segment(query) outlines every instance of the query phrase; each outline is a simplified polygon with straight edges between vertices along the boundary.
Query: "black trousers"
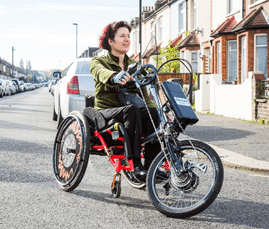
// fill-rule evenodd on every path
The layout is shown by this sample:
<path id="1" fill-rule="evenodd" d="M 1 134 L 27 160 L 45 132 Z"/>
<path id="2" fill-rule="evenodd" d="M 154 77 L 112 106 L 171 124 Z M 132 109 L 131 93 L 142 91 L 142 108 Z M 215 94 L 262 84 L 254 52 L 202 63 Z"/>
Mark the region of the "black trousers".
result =
<path id="1" fill-rule="evenodd" d="M 123 123 L 126 129 L 130 139 L 131 143 L 131 148 L 132 150 L 130 158 L 127 158 L 128 160 L 133 159 L 135 167 L 137 163 L 140 163 L 141 143 L 141 139 L 142 133 L 147 136 L 155 131 L 150 118 L 147 110 L 145 107 L 141 108 L 137 108 L 136 106 L 132 105 L 128 105 L 121 107 L 111 108 L 100 110 L 102 114 L 107 122 L 113 118 L 117 119 L 119 122 Z M 145 146 L 145 153 L 144 157 L 147 165 L 144 167 L 149 167 L 150 163 L 159 152 L 160 148 L 159 143 L 155 144 L 147 143 Z M 156 108 L 149 107 L 149 110 L 151 114 L 154 123 L 157 128 L 160 122 L 158 114 Z"/>

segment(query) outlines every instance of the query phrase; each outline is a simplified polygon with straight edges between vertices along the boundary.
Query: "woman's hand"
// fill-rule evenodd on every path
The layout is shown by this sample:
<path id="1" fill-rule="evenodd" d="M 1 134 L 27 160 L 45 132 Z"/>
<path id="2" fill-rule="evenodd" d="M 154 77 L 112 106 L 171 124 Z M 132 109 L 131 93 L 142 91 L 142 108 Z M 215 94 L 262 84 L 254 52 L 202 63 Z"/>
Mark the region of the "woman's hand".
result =
<path id="1" fill-rule="evenodd" d="M 118 84 L 125 85 L 128 81 L 133 80 L 135 79 L 127 73 L 129 72 L 123 71 L 119 72 L 121 73 L 116 74 L 111 77 L 111 81 L 116 84 L 116 83 Z"/>

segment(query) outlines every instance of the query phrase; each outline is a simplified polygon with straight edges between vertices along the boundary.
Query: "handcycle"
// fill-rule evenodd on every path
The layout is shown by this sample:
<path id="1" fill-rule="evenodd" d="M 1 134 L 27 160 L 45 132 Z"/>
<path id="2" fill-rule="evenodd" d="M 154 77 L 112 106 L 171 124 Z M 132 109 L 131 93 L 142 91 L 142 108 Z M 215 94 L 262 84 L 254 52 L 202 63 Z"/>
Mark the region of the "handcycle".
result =
<path id="1" fill-rule="evenodd" d="M 85 108 L 83 112 L 73 111 L 62 121 L 58 129 L 54 143 L 53 166 L 55 177 L 61 189 L 68 192 L 74 190 L 80 183 L 85 173 L 90 155 L 108 156 L 110 162 L 115 169 L 111 186 L 112 196 L 116 198 L 120 197 L 121 191 L 121 172 L 129 184 L 133 187 L 139 189 L 147 188 L 150 201 L 158 211 L 170 217 L 181 218 L 191 217 L 201 212 L 211 205 L 218 195 L 221 189 L 223 181 L 223 166 L 220 158 L 213 148 L 201 141 L 190 139 L 185 132 L 185 128 L 189 125 L 195 124 L 198 120 L 188 100 L 179 84 L 165 81 L 160 83 L 157 74 L 161 67 L 157 70 L 151 63 L 141 66 L 137 63 L 129 68 L 129 72 L 135 80 L 145 102 L 140 86 L 148 86 L 151 94 L 157 106 L 160 119 L 159 127 L 154 126 L 156 132 L 142 138 L 142 146 L 141 157 L 143 157 L 143 145 L 151 141 L 159 141 L 162 150 L 154 159 L 148 171 L 146 182 L 139 181 L 133 174 L 134 169 L 132 160 L 127 161 L 125 154 L 130 148 L 129 137 L 123 124 L 114 119 L 106 122 L 100 112 L 91 106 Z M 179 58 L 174 60 L 180 61 L 190 72 L 190 85 L 192 81 L 192 68 L 188 61 Z M 182 140 L 178 137 L 183 133 L 188 139 Z M 160 172 L 166 172 L 167 176 L 159 176 Z M 88 97 L 88 101 L 92 102 L 93 97 Z"/>

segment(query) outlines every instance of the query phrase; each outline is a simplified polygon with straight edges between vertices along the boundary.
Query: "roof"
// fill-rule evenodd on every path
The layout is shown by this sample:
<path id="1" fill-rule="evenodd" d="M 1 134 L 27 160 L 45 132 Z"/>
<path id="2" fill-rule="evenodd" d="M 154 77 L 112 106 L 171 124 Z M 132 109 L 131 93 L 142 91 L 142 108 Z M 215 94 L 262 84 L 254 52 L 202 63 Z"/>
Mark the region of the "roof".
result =
<path id="1" fill-rule="evenodd" d="M 262 6 L 258 8 L 257 8 L 252 11 L 235 26 L 234 25 L 233 32 L 236 32 L 242 30 L 258 28 L 269 28 L 268 19 L 268 17 Z"/>
<path id="2" fill-rule="evenodd" d="M 161 43 L 156 46 L 154 46 L 147 51 L 142 58 L 147 58 L 151 56 L 152 55 L 154 55 L 159 54 L 160 46 L 161 48 Z"/>
<path id="3" fill-rule="evenodd" d="M 190 33 L 183 41 L 179 43 L 178 48 L 180 49 L 184 47 L 195 46 L 200 46 L 200 44 L 199 39 L 195 31 L 194 31 Z"/>
<path id="4" fill-rule="evenodd" d="M 138 61 L 139 60 L 140 52 L 133 57 L 131 58 L 134 59 L 136 61 Z"/>
<path id="5" fill-rule="evenodd" d="M 182 34 L 180 35 L 173 40 L 170 45 L 171 47 L 175 47 L 182 38 Z"/>
<path id="6" fill-rule="evenodd" d="M 237 23 L 237 21 L 236 21 L 234 16 L 230 17 L 232 18 L 227 18 L 218 28 L 211 33 L 211 37 L 217 37 L 221 35 L 222 34 L 228 33 L 232 33 L 234 27 Z"/>

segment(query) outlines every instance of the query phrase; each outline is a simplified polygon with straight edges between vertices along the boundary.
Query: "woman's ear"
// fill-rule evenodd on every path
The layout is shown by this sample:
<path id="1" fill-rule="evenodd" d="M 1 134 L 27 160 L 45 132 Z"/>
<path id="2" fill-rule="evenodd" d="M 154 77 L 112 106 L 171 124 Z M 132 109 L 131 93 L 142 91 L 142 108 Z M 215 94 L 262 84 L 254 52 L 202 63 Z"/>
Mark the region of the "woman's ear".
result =
<path id="1" fill-rule="evenodd" d="M 111 46 L 112 41 L 109 37 L 108 40 L 108 44 Z"/>

